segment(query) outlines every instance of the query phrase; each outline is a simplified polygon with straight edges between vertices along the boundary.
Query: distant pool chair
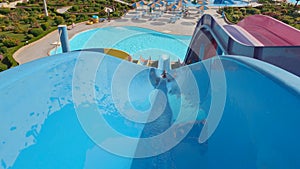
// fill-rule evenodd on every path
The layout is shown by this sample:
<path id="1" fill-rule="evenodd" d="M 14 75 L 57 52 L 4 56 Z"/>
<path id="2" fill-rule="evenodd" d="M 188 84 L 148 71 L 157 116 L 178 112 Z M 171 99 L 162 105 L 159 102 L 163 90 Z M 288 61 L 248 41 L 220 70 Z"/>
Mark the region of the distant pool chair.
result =
<path id="1" fill-rule="evenodd" d="M 177 13 L 175 17 L 178 19 L 179 19 L 184 15 L 182 14 L 184 13 L 181 12 Z"/>
<path id="2" fill-rule="evenodd" d="M 134 63 L 137 64 L 138 62 L 139 61 L 135 59 L 131 61 Z"/>
<path id="3" fill-rule="evenodd" d="M 174 23 L 178 20 L 177 17 L 171 17 L 169 21 L 169 23 Z"/>
<path id="4" fill-rule="evenodd" d="M 141 15 L 143 18 L 147 13 L 144 9 Z"/>
<path id="5" fill-rule="evenodd" d="M 158 66 L 158 60 L 149 60 L 147 64 L 148 67 L 153 67 L 157 68 Z"/>
<path id="6" fill-rule="evenodd" d="M 138 14 L 134 16 L 133 15 L 132 19 L 137 20 L 140 18 L 140 14 Z"/>
<path id="7" fill-rule="evenodd" d="M 152 14 L 149 20 L 153 20 L 153 21 L 157 19 L 158 18 L 157 14 Z"/>
<path id="8" fill-rule="evenodd" d="M 181 64 L 180 59 L 177 60 L 179 61 L 171 62 L 171 69 L 175 69 L 181 67 L 182 66 L 182 62 Z"/>
<path id="9" fill-rule="evenodd" d="M 137 64 L 139 64 L 147 66 L 149 62 L 150 60 L 151 62 L 151 57 L 147 58 L 149 59 L 144 59 L 141 55 L 140 57 Z"/>

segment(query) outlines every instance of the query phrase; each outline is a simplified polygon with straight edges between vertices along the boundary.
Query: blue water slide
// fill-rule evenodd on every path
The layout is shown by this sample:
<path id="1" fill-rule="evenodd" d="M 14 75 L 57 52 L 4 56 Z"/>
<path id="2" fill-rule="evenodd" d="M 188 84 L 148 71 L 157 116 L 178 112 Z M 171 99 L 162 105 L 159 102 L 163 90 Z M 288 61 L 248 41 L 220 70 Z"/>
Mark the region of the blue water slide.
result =
<path id="1" fill-rule="evenodd" d="M 245 169 L 267 168 L 276 169 L 295 169 L 300 168 L 299 122 L 300 88 L 300 78 L 282 69 L 256 59 L 240 56 L 226 56 L 210 58 L 200 62 L 169 71 L 165 77 L 161 76 L 163 70 L 141 66 L 93 51 L 78 51 L 70 53 L 61 54 L 37 60 L 0 73 L 0 94 L 1 98 L 0 107 L 0 168 L 74 168 L 129 169 L 140 168 L 173 168 L 180 169 L 193 168 L 214 169 L 218 168 Z M 148 123 L 134 122 L 127 117 L 125 113 L 145 112 L 150 109 L 160 111 L 159 107 L 164 107 L 159 117 Z M 154 138 L 170 128 L 171 132 L 162 139 L 146 144 L 142 138 Z M 127 142 L 122 139 L 135 138 L 138 142 Z M 165 150 L 177 138 L 181 141 Z M 124 96 L 128 98 L 124 104 L 119 98 Z M 146 120 L 150 120 L 153 116 L 146 116 Z M 123 134 L 115 136 L 114 132 Z"/>

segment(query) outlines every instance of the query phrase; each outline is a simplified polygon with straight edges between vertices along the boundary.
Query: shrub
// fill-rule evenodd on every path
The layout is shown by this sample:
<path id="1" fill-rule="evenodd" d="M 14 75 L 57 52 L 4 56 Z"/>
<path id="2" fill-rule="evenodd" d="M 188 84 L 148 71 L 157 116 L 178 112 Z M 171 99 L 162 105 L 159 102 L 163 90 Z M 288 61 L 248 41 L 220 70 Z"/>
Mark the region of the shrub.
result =
<path id="1" fill-rule="evenodd" d="M 15 5 L 17 6 L 26 6 L 27 4 L 23 2 L 20 3 L 20 2 Z"/>
<path id="2" fill-rule="evenodd" d="M 113 17 L 117 17 L 121 16 L 120 12 L 116 11 L 115 10 L 112 14 Z"/>
<path id="3" fill-rule="evenodd" d="M 100 10 L 99 12 L 99 16 L 102 17 L 106 16 L 107 14 L 104 10 Z"/>
<path id="4" fill-rule="evenodd" d="M 60 24 L 64 23 L 64 18 L 60 16 L 56 16 L 54 20 L 54 21 L 56 25 L 60 25 Z"/>
<path id="5" fill-rule="evenodd" d="M 232 18 L 235 23 L 237 23 L 239 21 L 240 17 L 239 15 L 232 15 Z"/>
<path id="6" fill-rule="evenodd" d="M 68 13 L 64 13 L 60 15 L 65 19 L 68 19 L 70 16 L 70 14 Z"/>
<path id="7" fill-rule="evenodd" d="M 10 59 L 6 56 L 5 58 L 4 56 L 4 58 L 1 62 L 7 66 L 7 68 L 10 68 L 13 64 Z"/>
<path id="8" fill-rule="evenodd" d="M 28 19 L 28 23 L 32 24 L 38 21 L 37 20 L 35 17 L 29 17 Z"/>
<path id="9" fill-rule="evenodd" d="M 1 25 L 0 28 L 0 32 L 5 30 L 5 26 L 3 25 Z"/>
<path id="10" fill-rule="evenodd" d="M 78 11 L 79 10 L 79 6 L 75 5 L 69 10 L 74 11 Z"/>
<path id="11" fill-rule="evenodd" d="M 2 41 L 3 45 L 7 47 L 8 48 L 16 46 L 18 46 L 20 42 L 19 40 L 11 37 L 5 37 L 7 38 L 3 38 Z"/>
<path id="12" fill-rule="evenodd" d="M 294 24 L 295 22 L 296 21 L 292 18 L 288 16 L 286 16 L 282 18 L 282 22 L 283 22 L 287 24 Z"/>
<path id="13" fill-rule="evenodd" d="M 7 68 L 8 67 L 4 64 L 0 62 L 0 72 L 6 70 Z"/>
<path id="14" fill-rule="evenodd" d="M 244 15 L 246 15 L 246 8 L 240 8 L 240 12 Z"/>
<path id="15" fill-rule="evenodd" d="M 14 31 L 15 27 L 11 25 L 10 26 L 6 26 L 4 29 L 4 31 Z"/>
<path id="16" fill-rule="evenodd" d="M 48 22 L 44 22 L 46 23 L 41 24 L 41 28 L 45 31 L 49 29 L 50 28 L 50 24 Z"/>
<path id="17" fill-rule="evenodd" d="M 0 49 L 0 53 L 5 54 L 3 53 L 7 53 L 7 47 L 5 46 L 1 46 Z"/>
<path id="18" fill-rule="evenodd" d="M 43 33 L 45 31 L 41 28 L 34 28 L 30 30 L 29 33 L 36 37 Z"/>
<path id="19" fill-rule="evenodd" d="M 10 9 L 8 8 L 4 8 L 0 7 L 0 14 L 6 15 L 10 13 Z"/>
<path id="20" fill-rule="evenodd" d="M 89 19 L 90 18 L 86 15 L 82 15 L 84 14 L 80 15 L 77 15 L 77 19 L 76 17 L 77 21 L 84 21 Z"/>
<path id="21" fill-rule="evenodd" d="M 46 22 L 48 22 L 51 18 L 48 16 L 43 16 L 43 20 Z"/>
<path id="22" fill-rule="evenodd" d="M 70 16 L 67 21 L 69 22 L 67 23 L 71 23 L 76 22 L 76 15 L 70 15 Z"/>
<path id="23" fill-rule="evenodd" d="M 252 15 L 256 14 L 260 14 L 260 10 L 255 8 L 249 7 L 251 8 L 248 8 L 246 9 L 248 14 L 252 14 Z"/>
<path id="24" fill-rule="evenodd" d="M 280 17 L 280 13 L 272 12 L 265 12 L 261 14 L 266 15 L 267 15 L 272 17 L 276 19 L 278 19 Z"/>
<path id="25" fill-rule="evenodd" d="M 30 39 L 34 38 L 34 35 L 30 34 L 27 34 L 26 39 L 26 40 L 30 40 Z"/>
<path id="26" fill-rule="evenodd" d="M 238 15 L 243 15 L 243 13 L 241 11 L 237 10 L 233 12 L 235 13 L 233 14 Z"/>

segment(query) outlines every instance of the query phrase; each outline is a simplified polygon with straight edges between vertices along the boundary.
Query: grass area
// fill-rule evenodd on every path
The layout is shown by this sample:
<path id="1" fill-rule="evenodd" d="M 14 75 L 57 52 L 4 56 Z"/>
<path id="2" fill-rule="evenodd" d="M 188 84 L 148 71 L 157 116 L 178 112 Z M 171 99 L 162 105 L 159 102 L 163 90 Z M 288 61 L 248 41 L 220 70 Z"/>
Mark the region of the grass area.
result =
<path id="1" fill-rule="evenodd" d="M 270 0 L 258 0 L 260 1 L 258 2 L 262 4 L 262 6 L 254 7 L 226 7 L 219 10 L 221 14 L 223 10 L 224 11 L 227 18 L 230 22 L 235 23 L 239 22 L 240 21 L 246 17 L 250 15 L 260 14 L 267 15 L 284 22 L 298 29 L 300 29 L 300 7 L 299 5 L 295 6 L 294 4 L 282 2 L 277 2 Z"/>
<path id="2" fill-rule="evenodd" d="M 13 53 L 28 43 L 30 43 L 39 39 L 56 29 L 58 25 L 63 24 L 69 25 L 75 23 L 86 21 L 91 17 L 88 13 L 96 13 L 100 17 L 107 17 L 107 13 L 104 11 L 105 7 L 109 7 L 115 10 L 111 13 L 111 17 L 119 17 L 123 15 L 124 9 L 128 10 L 130 7 L 110 0 L 72 0 L 68 1 L 56 0 L 47 0 L 48 6 L 48 11 L 49 15 L 45 17 L 43 6 L 43 2 L 38 0 L 31 0 L 26 3 L 22 3 L 18 4 L 16 9 L 0 8 L 0 55 L 2 55 L 0 63 L 0 71 L 2 71 L 15 66 L 19 64 L 13 59 Z M 56 12 L 56 9 L 63 6 L 72 6 L 72 8 L 64 14 L 60 14 Z"/>

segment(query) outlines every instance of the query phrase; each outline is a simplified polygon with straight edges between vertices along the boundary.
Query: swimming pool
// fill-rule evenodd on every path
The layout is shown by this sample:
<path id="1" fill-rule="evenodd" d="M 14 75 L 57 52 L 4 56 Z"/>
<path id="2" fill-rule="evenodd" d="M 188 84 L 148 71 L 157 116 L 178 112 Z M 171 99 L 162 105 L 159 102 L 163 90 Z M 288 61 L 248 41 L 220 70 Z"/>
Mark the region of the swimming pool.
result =
<path id="1" fill-rule="evenodd" d="M 170 55 L 171 60 L 184 59 L 187 49 L 191 39 L 191 36 L 187 36 L 168 34 L 159 32 L 144 28 L 136 27 L 124 26 L 126 27 L 110 27 L 98 28 L 86 31 L 78 34 L 70 40 L 70 44 L 71 50 L 76 50 L 90 48 L 113 48 L 117 49 L 122 50 L 128 53 L 135 59 L 137 59 L 141 56 L 145 58 L 151 57 L 151 59 L 156 60 L 162 55 Z M 59 53 L 63 52 L 60 47 L 52 50 L 51 54 Z"/>
<path id="2" fill-rule="evenodd" d="M 221 7 L 228 6 L 247 6 L 248 4 L 249 3 L 245 0 L 208 0 L 208 4 L 207 6 Z M 190 1 L 192 0 L 188 0 L 186 4 L 184 4 L 188 7 L 195 7 L 200 6 L 199 4 L 195 4 Z M 167 0 L 168 4 L 171 4 L 179 0 Z"/>

